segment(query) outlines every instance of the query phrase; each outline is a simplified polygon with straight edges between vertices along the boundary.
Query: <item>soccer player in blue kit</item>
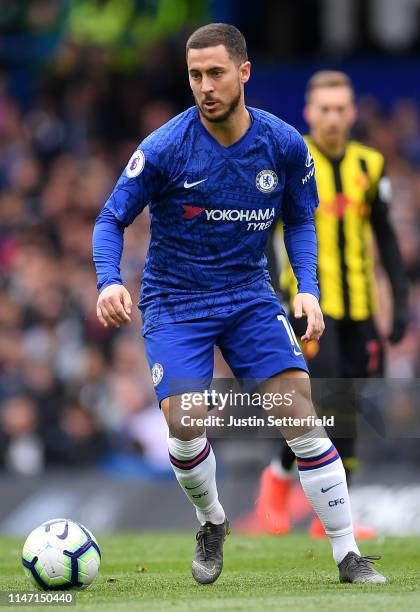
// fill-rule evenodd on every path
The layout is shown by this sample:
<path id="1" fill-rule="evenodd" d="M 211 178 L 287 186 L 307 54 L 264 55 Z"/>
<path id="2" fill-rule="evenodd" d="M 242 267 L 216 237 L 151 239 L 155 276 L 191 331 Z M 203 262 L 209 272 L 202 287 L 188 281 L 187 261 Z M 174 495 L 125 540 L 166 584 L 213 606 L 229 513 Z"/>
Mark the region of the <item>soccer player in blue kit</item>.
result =
<path id="1" fill-rule="evenodd" d="M 269 113 L 244 105 L 244 86 L 251 75 L 244 36 L 229 24 L 210 24 L 195 31 L 188 39 L 186 49 L 189 80 L 196 104 L 149 135 L 133 154 L 95 223 L 93 246 L 99 292 L 96 315 L 105 327 L 130 323 L 132 300 L 122 281 L 120 269 L 124 230 L 148 204 L 151 218 L 151 238 L 143 276 L 140 302 L 146 351 L 157 396 L 169 428 L 169 455 L 177 480 L 195 509 L 200 525 L 192 565 L 192 575 L 199 584 L 213 583 L 221 573 L 223 562 L 223 543 L 229 527 L 216 487 L 216 461 L 204 427 L 182 425 L 182 393 L 206 391 L 213 375 L 213 348 L 217 344 L 237 379 L 264 379 L 261 389 L 270 391 L 287 381 L 296 383 L 296 395 L 287 415 L 302 418 L 315 415 L 311 401 L 307 367 L 285 314 L 269 283 L 264 251 L 271 225 L 282 215 L 286 248 L 299 285 L 294 305 L 295 317 L 308 317 L 303 342 L 319 338 L 324 328 L 316 276 L 317 252 L 313 213 L 318 203 L 313 161 L 303 140 L 295 129 Z M 340 457 L 324 430 L 301 426 L 281 430 L 297 459 L 303 489 L 325 527 L 342 582 L 385 582 L 385 578 L 370 565 L 370 558 L 361 556 L 354 538 L 346 477 Z M 192 420 L 207 416 L 205 399 L 188 412 Z"/>

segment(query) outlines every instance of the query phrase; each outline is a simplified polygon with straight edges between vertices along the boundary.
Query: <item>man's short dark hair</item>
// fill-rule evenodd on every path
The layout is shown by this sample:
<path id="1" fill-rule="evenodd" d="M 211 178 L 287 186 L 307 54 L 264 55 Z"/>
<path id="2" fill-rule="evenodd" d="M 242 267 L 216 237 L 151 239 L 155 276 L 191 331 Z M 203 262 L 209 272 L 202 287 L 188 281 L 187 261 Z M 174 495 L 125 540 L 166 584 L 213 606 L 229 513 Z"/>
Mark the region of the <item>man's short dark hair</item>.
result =
<path id="1" fill-rule="evenodd" d="M 240 31 L 233 25 L 222 23 L 214 23 L 201 27 L 193 32 L 187 41 L 186 46 L 186 51 L 187 57 L 189 49 L 201 49 L 220 45 L 224 45 L 230 57 L 234 60 L 238 61 L 240 64 L 248 60 L 246 42 L 244 37 Z"/>

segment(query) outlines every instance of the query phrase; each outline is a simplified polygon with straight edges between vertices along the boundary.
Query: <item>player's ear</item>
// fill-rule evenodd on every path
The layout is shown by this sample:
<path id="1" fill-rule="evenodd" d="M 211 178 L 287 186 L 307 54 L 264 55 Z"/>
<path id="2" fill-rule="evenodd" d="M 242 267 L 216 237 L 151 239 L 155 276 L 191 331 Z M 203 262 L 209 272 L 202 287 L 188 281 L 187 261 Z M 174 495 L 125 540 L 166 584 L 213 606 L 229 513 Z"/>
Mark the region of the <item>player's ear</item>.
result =
<path id="1" fill-rule="evenodd" d="M 240 65 L 239 72 L 240 70 L 240 79 L 241 83 L 245 83 L 249 80 L 250 76 L 251 63 L 248 60 Z"/>
<path id="2" fill-rule="evenodd" d="M 356 105 L 353 103 L 352 102 L 350 113 L 350 120 L 352 125 L 355 123 L 358 117 L 358 111 Z"/>
<path id="3" fill-rule="evenodd" d="M 311 125 L 311 107 L 309 104 L 305 104 L 304 108 L 302 113 L 305 121 L 308 125 Z"/>

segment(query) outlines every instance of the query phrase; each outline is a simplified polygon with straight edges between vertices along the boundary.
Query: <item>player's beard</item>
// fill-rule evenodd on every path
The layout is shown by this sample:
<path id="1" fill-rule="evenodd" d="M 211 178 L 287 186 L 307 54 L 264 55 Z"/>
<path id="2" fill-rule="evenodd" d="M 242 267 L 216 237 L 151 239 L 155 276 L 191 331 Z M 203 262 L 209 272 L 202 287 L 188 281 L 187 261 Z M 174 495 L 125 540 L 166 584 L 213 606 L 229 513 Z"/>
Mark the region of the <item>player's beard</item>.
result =
<path id="1" fill-rule="evenodd" d="M 235 96 L 230 102 L 225 112 L 217 116 L 213 116 L 205 111 L 196 99 L 196 103 L 199 109 L 201 114 L 204 116 L 207 121 L 214 123 L 221 123 L 227 121 L 230 116 L 234 113 L 238 106 L 240 102 L 241 98 L 241 92 L 240 88 Z"/>

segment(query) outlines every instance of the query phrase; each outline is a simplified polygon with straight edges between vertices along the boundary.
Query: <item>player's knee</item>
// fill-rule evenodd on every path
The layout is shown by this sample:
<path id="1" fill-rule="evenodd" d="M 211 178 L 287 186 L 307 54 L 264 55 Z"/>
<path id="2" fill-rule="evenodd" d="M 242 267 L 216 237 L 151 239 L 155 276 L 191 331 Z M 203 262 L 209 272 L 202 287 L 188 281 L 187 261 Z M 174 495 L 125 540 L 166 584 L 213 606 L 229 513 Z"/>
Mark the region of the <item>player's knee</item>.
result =
<path id="1" fill-rule="evenodd" d="M 287 404 L 282 405 L 282 409 L 284 413 L 294 417 L 307 416 L 314 413 L 314 410 L 311 397 L 311 386 L 308 374 L 302 370 L 294 369 L 283 372 L 272 378 L 268 382 L 267 389 L 273 393 L 277 392 L 283 397 L 287 398 Z"/>
<path id="2" fill-rule="evenodd" d="M 193 409 L 186 410 L 182 402 L 182 396 L 172 396 L 161 401 L 161 408 L 166 420 L 168 427 L 170 436 L 183 441 L 189 441 L 202 435 L 205 431 L 204 420 L 206 413 L 206 408 L 204 404 L 192 407 Z"/>

